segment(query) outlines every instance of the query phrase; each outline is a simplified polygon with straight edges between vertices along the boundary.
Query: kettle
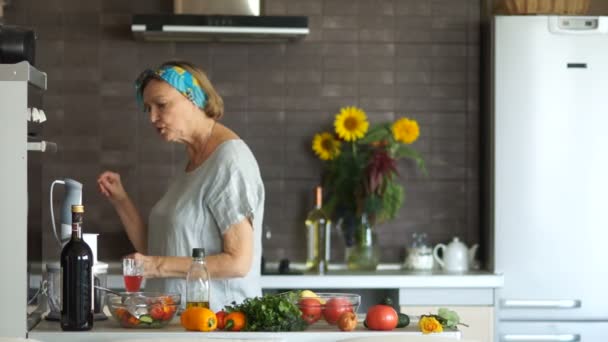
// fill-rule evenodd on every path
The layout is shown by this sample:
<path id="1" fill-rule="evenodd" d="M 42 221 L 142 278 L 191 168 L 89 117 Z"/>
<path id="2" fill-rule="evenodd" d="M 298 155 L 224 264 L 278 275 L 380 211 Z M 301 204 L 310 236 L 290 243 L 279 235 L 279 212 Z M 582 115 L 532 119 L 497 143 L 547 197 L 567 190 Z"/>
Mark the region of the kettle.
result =
<path id="1" fill-rule="evenodd" d="M 466 272 L 474 262 L 476 252 L 479 246 L 478 244 L 473 245 L 470 249 L 457 237 L 454 237 L 451 242 L 447 245 L 439 243 L 434 247 L 433 252 L 434 258 L 441 267 L 443 269 L 449 272 Z M 439 251 L 442 250 L 443 257 L 439 257 Z"/>
<path id="2" fill-rule="evenodd" d="M 50 187 L 50 208 L 53 231 L 55 237 L 60 246 L 62 246 L 71 238 L 71 205 L 82 205 L 82 189 L 83 185 L 81 183 L 69 178 L 64 178 L 66 179 L 53 181 Z M 60 184 L 65 185 L 65 190 L 63 202 L 61 206 L 60 227 L 60 235 L 58 236 L 55 223 L 53 204 L 53 189 L 56 184 Z"/>

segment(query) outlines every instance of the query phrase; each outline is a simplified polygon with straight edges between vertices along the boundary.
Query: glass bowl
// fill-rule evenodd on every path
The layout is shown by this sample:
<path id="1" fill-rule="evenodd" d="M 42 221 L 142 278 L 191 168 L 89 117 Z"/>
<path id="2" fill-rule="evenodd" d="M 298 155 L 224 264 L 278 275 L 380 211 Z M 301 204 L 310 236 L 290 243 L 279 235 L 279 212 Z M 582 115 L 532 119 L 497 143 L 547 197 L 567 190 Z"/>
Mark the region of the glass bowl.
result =
<path id="1" fill-rule="evenodd" d="M 318 321 L 323 320 L 330 324 L 336 324 L 341 314 L 348 311 L 352 312 L 356 314 L 362 298 L 359 294 L 347 293 L 323 293 L 321 292 L 315 293 L 311 291 L 302 291 L 297 301 L 297 305 L 302 313 L 302 317 L 308 324 L 312 324 Z"/>
<path id="2" fill-rule="evenodd" d="M 180 306 L 181 298 L 181 294 L 145 292 L 124 292 L 119 295 L 111 293 L 106 294 L 106 301 L 110 312 L 112 316 L 122 327 L 129 328 L 159 328 L 168 324 L 172 320 Z"/>

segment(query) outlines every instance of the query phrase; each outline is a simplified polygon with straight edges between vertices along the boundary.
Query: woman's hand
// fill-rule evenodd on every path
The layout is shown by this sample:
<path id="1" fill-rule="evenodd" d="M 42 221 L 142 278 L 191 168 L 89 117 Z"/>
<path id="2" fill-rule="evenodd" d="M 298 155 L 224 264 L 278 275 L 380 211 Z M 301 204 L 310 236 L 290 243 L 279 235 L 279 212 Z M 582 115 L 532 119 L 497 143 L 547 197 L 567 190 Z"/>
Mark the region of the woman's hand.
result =
<path id="1" fill-rule="evenodd" d="M 111 203 L 115 205 L 122 202 L 127 198 L 127 194 L 121 182 L 120 174 L 114 172 L 108 171 L 104 171 L 97 179 L 99 190 L 103 195 L 109 199 Z"/>
<path id="2" fill-rule="evenodd" d="M 136 252 L 137 253 L 130 254 L 124 257 L 125 258 L 140 259 L 144 261 L 144 275 L 143 273 L 144 278 L 152 278 L 159 277 L 158 264 L 160 258 L 153 256 L 149 256 Z"/>

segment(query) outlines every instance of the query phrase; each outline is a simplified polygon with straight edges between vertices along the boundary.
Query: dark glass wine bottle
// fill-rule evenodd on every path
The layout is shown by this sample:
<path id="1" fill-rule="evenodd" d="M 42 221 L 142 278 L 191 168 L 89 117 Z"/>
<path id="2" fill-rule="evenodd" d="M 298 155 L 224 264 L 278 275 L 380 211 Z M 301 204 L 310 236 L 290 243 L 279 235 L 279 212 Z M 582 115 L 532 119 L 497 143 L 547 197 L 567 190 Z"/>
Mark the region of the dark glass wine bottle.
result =
<path id="1" fill-rule="evenodd" d="M 93 325 L 93 306 L 92 275 L 93 257 L 91 249 L 82 238 L 82 226 L 84 210 L 84 206 L 80 205 L 72 205 L 72 235 L 70 240 L 64 247 L 61 253 L 62 291 L 61 329 L 65 331 L 75 331 L 90 330 Z"/>

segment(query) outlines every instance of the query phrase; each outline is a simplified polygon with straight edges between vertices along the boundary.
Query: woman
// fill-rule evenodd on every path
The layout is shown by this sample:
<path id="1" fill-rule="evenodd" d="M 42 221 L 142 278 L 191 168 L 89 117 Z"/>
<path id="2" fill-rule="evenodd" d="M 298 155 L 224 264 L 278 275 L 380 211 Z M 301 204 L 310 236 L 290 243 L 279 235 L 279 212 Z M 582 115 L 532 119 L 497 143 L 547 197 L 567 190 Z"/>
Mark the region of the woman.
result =
<path id="1" fill-rule="evenodd" d="M 261 295 L 260 283 L 261 235 L 265 193 L 257 162 L 247 145 L 232 131 L 216 121 L 223 115 L 223 102 L 202 70 L 186 62 L 167 62 L 157 69 L 143 71 L 136 83 L 137 97 L 161 138 L 166 141 L 184 144 L 188 159 L 184 171 L 177 174 L 165 194 L 152 209 L 146 225 L 124 189 L 118 174 L 107 171 L 98 177 L 99 191 L 108 198 L 117 212 L 136 251 L 134 257 L 144 259 L 146 283 L 146 290 L 181 293 L 185 297 L 185 278 L 191 263 L 192 248 L 204 247 L 208 255 L 205 259 L 211 278 L 210 306 L 215 312 L 233 301 L 240 302 L 245 298 Z"/>

